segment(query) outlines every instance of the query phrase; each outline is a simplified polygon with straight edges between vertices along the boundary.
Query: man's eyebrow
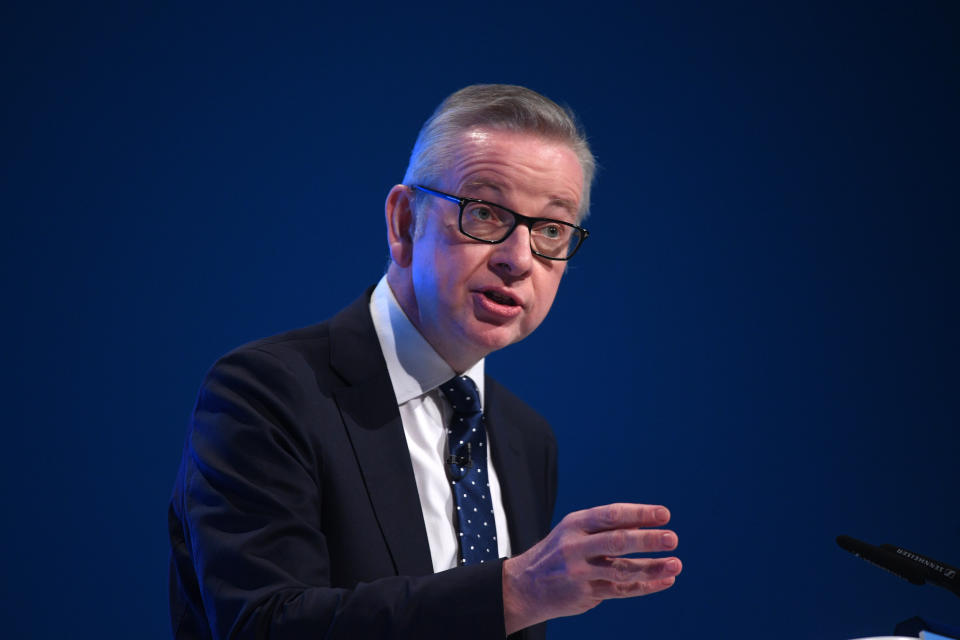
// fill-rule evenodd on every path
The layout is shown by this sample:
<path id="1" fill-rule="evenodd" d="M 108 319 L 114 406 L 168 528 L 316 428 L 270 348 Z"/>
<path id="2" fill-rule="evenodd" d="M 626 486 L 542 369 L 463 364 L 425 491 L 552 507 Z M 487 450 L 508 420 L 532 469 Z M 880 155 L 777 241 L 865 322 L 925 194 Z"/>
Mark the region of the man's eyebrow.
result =
<path id="1" fill-rule="evenodd" d="M 470 190 L 482 188 L 488 188 L 493 190 L 502 195 L 502 189 L 496 183 L 482 180 L 476 180 L 465 183 L 462 188 L 465 190 Z"/>
<path id="2" fill-rule="evenodd" d="M 482 188 L 490 188 L 498 194 L 502 195 L 503 192 L 499 185 L 494 182 L 480 180 L 476 180 L 465 183 L 462 188 L 465 191 Z M 569 199 L 560 197 L 552 197 L 549 201 L 549 206 L 556 206 L 567 210 L 572 214 L 576 215 L 579 209 L 577 203 Z M 504 206 L 501 202 L 493 202 L 497 204 Z"/>
<path id="3" fill-rule="evenodd" d="M 572 213 L 577 213 L 578 207 L 576 203 L 571 200 L 564 198 L 551 198 L 550 204 L 566 209 Z"/>

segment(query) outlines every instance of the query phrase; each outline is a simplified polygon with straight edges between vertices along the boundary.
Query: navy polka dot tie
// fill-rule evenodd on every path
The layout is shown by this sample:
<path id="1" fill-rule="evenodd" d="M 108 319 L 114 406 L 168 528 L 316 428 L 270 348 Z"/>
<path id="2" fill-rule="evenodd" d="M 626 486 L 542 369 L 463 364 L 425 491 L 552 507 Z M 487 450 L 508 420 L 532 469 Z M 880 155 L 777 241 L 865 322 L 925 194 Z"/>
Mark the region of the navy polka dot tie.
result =
<path id="1" fill-rule="evenodd" d="M 479 393 L 473 380 L 466 376 L 457 376 L 441 385 L 441 390 L 453 408 L 453 416 L 447 433 L 449 455 L 446 460 L 446 469 L 455 498 L 461 565 L 470 565 L 497 560 L 498 553 L 494 515 L 487 474 L 487 444 Z"/>

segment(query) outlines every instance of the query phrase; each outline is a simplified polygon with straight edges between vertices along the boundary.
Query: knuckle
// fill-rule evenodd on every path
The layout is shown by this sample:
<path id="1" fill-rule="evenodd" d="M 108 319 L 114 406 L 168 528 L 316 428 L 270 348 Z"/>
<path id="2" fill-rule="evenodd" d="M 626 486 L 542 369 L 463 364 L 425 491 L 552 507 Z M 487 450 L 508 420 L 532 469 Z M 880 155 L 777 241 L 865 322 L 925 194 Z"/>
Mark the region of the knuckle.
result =
<path id="1" fill-rule="evenodd" d="M 612 595 L 611 588 L 611 582 L 604 580 L 593 580 L 586 586 L 587 588 L 585 594 L 595 598 L 604 599 L 608 598 Z"/>
<path id="2" fill-rule="evenodd" d="M 608 505 L 600 514 L 600 520 L 602 525 L 608 527 L 614 526 L 622 519 L 622 509 L 619 505 L 613 504 L 615 505 Z"/>
<path id="3" fill-rule="evenodd" d="M 570 567 L 580 564 L 583 554 L 579 546 L 576 542 L 575 536 L 569 535 L 565 535 L 560 538 L 557 548 L 559 555 L 565 567 Z"/>
<path id="4" fill-rule="evenodd" d="M 603 581 L 584 581 L 577 586 L 577 593 L 580 599 L 596 598 L 597 597 L 603 598 L 603 592 L 605 589 L 605 585 Z"/>
<path id="5" fill-rule="evenodd" d="M 558 536 L 557 545 L 561 552 L 565 556 L 571 555 L 575 550 L 579 537 L 570 531 L 564 531 Z"/>
<path id="6" fill-rule="evenodd" d="M 570 526 L 574 522 L 582 516 L 582 512 L 578 511 L 569 513 L 562 518 L 558 524 L 557 528 L 561 527 L 566 528 Z"/>
<path id="7" fill-rule="evenodd" d="M 619 560 L 614 563 L 612 567 L 613 568 L 615 580 L 620 583 L 629 582 L 633 577 L 633 573 L 631 565 L 627 561 Z"/>
<path id="8" fill-rule="evenodd" d="M 610 533 L 610 534 L 607 538 L 607 550 L 610 555 L 620 555 L 624 553 L 627 547 L 628 541 L 628 537 L 626 532 L 622 530 L 617 530 Z"/>

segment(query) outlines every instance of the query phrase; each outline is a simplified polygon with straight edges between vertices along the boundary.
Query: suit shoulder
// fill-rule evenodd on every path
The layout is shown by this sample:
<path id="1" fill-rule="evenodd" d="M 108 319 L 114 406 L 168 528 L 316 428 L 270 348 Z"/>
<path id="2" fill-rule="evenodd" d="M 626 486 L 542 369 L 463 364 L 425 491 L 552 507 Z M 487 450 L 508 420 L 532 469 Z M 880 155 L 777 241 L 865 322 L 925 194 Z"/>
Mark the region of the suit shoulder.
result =
<path id="1" fill-rule="evenodd" d="M 286 331 L 246 343 L 228 352 L 225 357 L 235 353 L 255 350 L 273 354 L 279 357 L 290 356 L 297 354 L 307 355 L 320 353 L 325 355 L 329 350 L 329 343 L 330 337 L 329 320 L 312 325 Z"/>
<path id="2" fill-rule="evenodd" d="M 342 384 L 330 368 L 330 343 L 329 320 L 311 326 L 290 330 L 246 343 L 231 350 L 217 359 L 207 372 L 204 387 L 208 386 L 214 379 L 238 376 L 242 379 L 257 380 L 270 387 L 285 385 L 298 381 L 296 386 L 334 388 Z"/>
<path id="3" fill-rule="evenodd" d="M 376 340 L 368 309 L 368 304 L 371 288 L 363 295 L 329 319 L 316 324 L 283 332 L 247 343 L 232 350 L 218 360 L 214 368 L 224 362 L 236 361 L 257 362 L 273 360 L 274 364 L 297 374 L 315 373 L 318 377 L 317 381 L 323 383 L 325 376 L 332 375 L 331 354 L 334 336 L 339 336 L 338 340 L 345 336 L 344 327 L 355 328 L 364 336 L 364 344 L 371 343 Z"/>

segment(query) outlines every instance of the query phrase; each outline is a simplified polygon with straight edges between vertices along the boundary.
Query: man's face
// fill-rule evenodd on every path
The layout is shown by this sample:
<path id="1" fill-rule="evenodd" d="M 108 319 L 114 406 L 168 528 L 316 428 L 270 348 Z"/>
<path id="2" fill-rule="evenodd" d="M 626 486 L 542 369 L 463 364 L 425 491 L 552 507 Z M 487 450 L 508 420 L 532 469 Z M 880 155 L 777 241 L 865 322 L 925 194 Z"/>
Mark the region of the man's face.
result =
<path id="1" fill-rule="evenodd" d="M 409 275 L 415 299 L 414 323 L 434 348 L 456 369 L 461 371 L 491 352 L 523 339 L 543 321 L 551 307 L 566 264 L 532 255 L 528 228 L 520 224 L 504 242 L 491 246 L 466 237 L 458 230 L 458 208 L 455 203 L 429 196 L 423 199 L 416 224 L 424 226 L 415 236 Z M 575 154 L 568 146 L 524 133 L 476 129 L 463 135 L 462 146 L 438 184 L 424 185 L 448 193 L 491 201 L 531 217 L 545 217 L 576 223 L 583 185 L 582 170 Z"/>

